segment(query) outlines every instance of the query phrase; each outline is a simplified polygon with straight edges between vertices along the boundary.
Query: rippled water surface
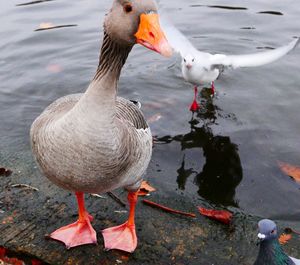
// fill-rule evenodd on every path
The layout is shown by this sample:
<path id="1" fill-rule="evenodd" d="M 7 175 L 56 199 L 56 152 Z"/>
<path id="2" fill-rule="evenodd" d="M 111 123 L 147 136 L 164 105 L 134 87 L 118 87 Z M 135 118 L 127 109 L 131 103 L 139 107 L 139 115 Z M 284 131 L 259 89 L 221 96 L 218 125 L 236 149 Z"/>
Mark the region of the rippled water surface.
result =
<path id="1" fill-rule="evenodd" d="M 193 96 L 192 86 L 182 80 L 179 65 L 179 58 L 166 59 L 141 47 L 135 47 L 129 57 L 120 79 L 119 94 L 124 97 L 141 101 L 145 115 L 148 119 L 156 139 L 152 161 L 146 177 L 162 192 L 175 192 L 184 199 L 188 197 L 198 204 L 209 203 L 240 208 L 247 213 L 289 221 L 300 220 L 300 186 L 280 171 L 278 161 L 300 165 L 300 117 L 299 113 L 300 91 L 300 47 L 279 61 L 263 67 L 227 71 L 216 83 L 217 97 L 211 100 L 203 92 L 201 112 L 193 117 L 188 109 Z M 98 62 L 99 49 L 102 38 L 102 24 L 105 13 L 110 7 L 111 0 L 79 0 L 75 1 L 59 0 L 45 1 L 24 5 L 25 1 L 0 0 L 0 33 L 0 165 L 9 165 L 15 170 L 23 170 L 32 166 L 32 160 L 29 142 L 29 129 L 32 122 L 47 105 L 63 95 L 84 91 L 92 78 Z M 174 19 L 177 27 L 184 32 L 197 48 L 205 51 L 235 54 L 257 52 L 285 44 L 300 33 L 300 4 L 294 0 L 279 1 L 255 0 L 247 1 L 213 1 L 197 0 L 181 1 L 165 0 L 159 2 Z M 41 23 L 51 23 L 56 26 L 69 25 L 56 29 L 37 31 Z M 32 180 L 27 176 L 26 181 L 30 184 Z"/>

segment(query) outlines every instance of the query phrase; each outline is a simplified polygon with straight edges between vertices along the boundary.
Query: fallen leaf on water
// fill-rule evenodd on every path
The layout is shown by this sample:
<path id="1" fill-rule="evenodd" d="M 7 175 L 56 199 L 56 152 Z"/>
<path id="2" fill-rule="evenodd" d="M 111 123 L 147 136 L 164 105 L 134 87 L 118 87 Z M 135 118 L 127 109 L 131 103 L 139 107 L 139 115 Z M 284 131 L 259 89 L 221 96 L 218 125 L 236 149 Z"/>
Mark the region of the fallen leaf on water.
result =
<path id="1" fill-rule="evenodd" d="M 147 123 L 153 123 L 159 121 L 162 117 L 163 116 L 159 113 L 157 113 L 151 116 L 151 117 L 147 119 Z"/>
<path id="2" fill-rule="evenodd" d="M 56 25 L 56 26 L 51 23 L 47 22 L 46 23 L 42 23 L 38 26 L 40 27 L 34 30 L 36 31 L 40 31 L 49 30 L 63 28 L 75 27 L 78 25 L 76 24 L 72 24 L 60 25 Z"/>
<path id="3" fill-rule="evenodd" d="M 40 23 L 39 28 L 40 29 L 48 29 L 54 27 L 54 24 L 50 22 L 42 22 L 44 23 Z"/>
<path id="4" fill-rule="evenodd" d="M 54 73 L 58 73 L 62 71 L 63 69 L 60 65 L 56 64 L 49 64 L 48 66 L 47 64 L 46 70 L 49 72 Z"/>
<path id="5" fill-rule="evenodd" d="M 278 164 L 281 170 L 286 174 L 293 178 L 296 182 L 300 183 L 300 167 L 295 166 L 290 164 L 279 161 L 278 160 Z"/>
<path id="6" fill-rule="evenodd" d="M 232 217 L 232 213 L 228 211 L 224 210 L 215 210 L 207 209 L 200 207 L 198 207 L 198 209 L 200 213 L 201 214 L 208 217 L 209 218 L 220 221 L 221 222 L 225 224 L 230 224 Z"/>
<path id="7" fill-rule="evenodd" d="M 192 217 L 196 217 L 196 215 L 192 213 L 183 212 L 178 210 L 173 209 L 159 204 L 149 200 L 143 199 L 143 203 L 147 204 L 152 206 L 163 210 L 168 212 L 182 215 Z"/>
<path id="8" fill-rule="evenodd" d="M 153 192 L 157 190 L 151 186 L 147 181 L 143 181 L 139 190 L 138 193 L 139 196 L 144 196 L 149 195 L 150 192 Z"/>
<path id="9" fill-rule="evenodd" d="M 12 171 L 3 167 L 0 167 L 0 176 L 8 176 L 12 174 Z"/>
<path id="10" fill-rule="evenodd" d="M 280 235 L 279 239 L 278 239 L 281 245 L 283 245 L 287 243 L 292 237 L 292 236 L 293 235 L 284 233 Z"/>

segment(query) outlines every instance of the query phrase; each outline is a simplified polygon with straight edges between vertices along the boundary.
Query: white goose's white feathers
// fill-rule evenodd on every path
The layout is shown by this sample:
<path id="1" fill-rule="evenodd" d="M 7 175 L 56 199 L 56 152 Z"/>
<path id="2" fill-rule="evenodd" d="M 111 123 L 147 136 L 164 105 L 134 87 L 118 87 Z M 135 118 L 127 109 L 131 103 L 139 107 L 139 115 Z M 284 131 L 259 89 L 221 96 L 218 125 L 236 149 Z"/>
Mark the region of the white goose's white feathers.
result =
<path id="1" fill-rule="evenodd" d="M 182 70 L 185 80 L 196 85 L 203 85 L 212 82 L 217 79 L 219 75 L 224 69 L 229 68 L 234 69 L 240 67 L 252 67 L 264 65 L 275 61 L 287 54 L 299 44 L 300 39 L 296 38 L 288 44 L 275 49 L 257 53 L 241 55 L 209 54 L 211 53 L 202 52 L 196 49 L 188 39 L 164 17 L 161 21 L 162 26 L 169 42 L 176 52 L 180 53 L 182 60 Z"/>

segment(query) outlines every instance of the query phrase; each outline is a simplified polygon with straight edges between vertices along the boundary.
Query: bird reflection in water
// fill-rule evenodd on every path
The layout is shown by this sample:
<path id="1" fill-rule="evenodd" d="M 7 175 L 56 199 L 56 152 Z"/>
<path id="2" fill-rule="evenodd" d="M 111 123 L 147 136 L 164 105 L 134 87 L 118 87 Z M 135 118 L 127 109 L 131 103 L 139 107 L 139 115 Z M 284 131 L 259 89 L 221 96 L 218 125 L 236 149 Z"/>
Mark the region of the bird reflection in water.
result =
<path id="1" fill-rule="evenodd" d="M 173 137 L 167 136 L 156 139 L 162 143 L 170 143 L 173 141 L 180 142 L 182 151 L 184 153 L 181 165 L 177 171 L 177 183 L 179 189 L 184 190 L 188 178 L 193 175 L 195 176 L 194 183 L 199 187 L 198 192 L 199 195 L 212 203 L 227 205 L 238 206 L 235 197 L 235 191 L 243 177 L 243 172 L 237 145 L 231 142 L 230 137 L 218 135 L 213 135 L 212 131 L 209 125 L 215 122 L 217 107 L 212 104 L 212 101 L 206 99 L 204 112 L 199 112 L 196 118 L 193 116 L 190 122 L 190 132 L 183 135 L 177 135 Z M 197 172 L 192 168 L 186 168 L 186 162 L 185 149 L 199 148 L 203 149 L 203 153 L 205 158 L 205 162 L 201 172 Z M 199 127 L 200 119 L 206 122 L 203 126 Z"/>

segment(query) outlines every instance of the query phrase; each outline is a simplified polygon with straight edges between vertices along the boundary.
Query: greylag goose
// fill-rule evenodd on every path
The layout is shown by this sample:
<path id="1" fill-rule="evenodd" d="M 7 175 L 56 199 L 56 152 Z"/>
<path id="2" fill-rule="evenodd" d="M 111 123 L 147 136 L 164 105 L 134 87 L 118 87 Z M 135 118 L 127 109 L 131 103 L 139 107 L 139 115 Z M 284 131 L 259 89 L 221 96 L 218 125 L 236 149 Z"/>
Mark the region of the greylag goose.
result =
<path id="1" fill-rule="evenodd" d="M 153 0 L 114 0 L 113 5 L 104 22 L 104 35 L 99 64 L 95 76 L 84 93 L 65 96 L 57 100 L 45 109 L 41 115 L 32 123 L 30 134 L 33 153 L 44 175 L 60 187 L 74 192 L 77 196 L 79 219 L 74 223 L 63 227 L 51 233 L 50 237 L 64 243 L 68 248 L 97 242 L 96 233 L 91 225 L 92 217 L 85 208 L 84 201 L 84 193 L 102 193 L 123 187 L 128 191 L 128 198 L 130 209 L 128 221 L 122 225 L 103 230 L 105 249 L 118 249 L 133 253 L 137 245 L 134 218 L 137 193 L 141 183 L 142 177 L 150 161 L 152 150 L 152 138 L 151 133 L 142 113 L 136 105 L 128 100 L 117 97 L 117 85 L 121 70 L 134 44 L 138 43 L 165 56 L 170 56 L 172 51 L 160 27 L 156 6 Z"/>
<path id="2" fill-rule="evenodd" d="M 259 221 L 258 226 L 259 230 L 258 237 L 260 241 L 260 248 L 259 253 L 255 262 L 254 265 L 300 265 L 300 260 L 288 256 L 283 250 L 278 240 L 277 226 L 272 220 L 266 219 L 262 219 L 264 220 Z"/>
<path id="3" fill-rule="evenodd" d="M 196 99 L 198 86 L 211 85 L 212 96 L 215 93 L 214 82 L 225 69 L 234 69 L 242 67 L 252 67 L 261 66 L 276 61 L 294 49 L 299 44 L 300 40 L 299 37 L 285 45 L 272 50 L 252 54 L 236 55 L 214 54 L 200 51 L 194 47 L 192 43 L 174 26 L 165 18 L 162 21 L 162 26 L 169 42 L 176 52 L 180 53 L 181 57 L 182 57 L 181 66 L 183 78 L 188 82 L 194 85 L 194 99 L 190 107 L 190 111 L 196 111 L 199 109 L 199 105 Z"/>

